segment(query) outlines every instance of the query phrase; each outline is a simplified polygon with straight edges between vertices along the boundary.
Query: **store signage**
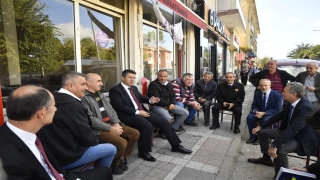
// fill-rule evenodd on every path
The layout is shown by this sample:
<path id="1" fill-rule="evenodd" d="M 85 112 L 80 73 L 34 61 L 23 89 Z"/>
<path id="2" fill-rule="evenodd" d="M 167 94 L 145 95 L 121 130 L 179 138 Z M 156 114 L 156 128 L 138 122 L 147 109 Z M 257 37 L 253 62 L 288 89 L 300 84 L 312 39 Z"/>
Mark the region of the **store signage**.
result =
<path id="1" fill-rule="evenodd" d="M 209 14 L 209 25 L 214 27 L 216 31 L 218 31 L 221 35 L 221 36 L 225 38 L 229 41 L 230 41 L 230 38 L 224 31 L 225 26 L 220 20 L 217 16 L 217 15 L 214 10 L 210 9 Z"/>
<path id="2" fill-rule="evenodd" d="M 244 53 L 241 53 L 237 55 L 237 60 L 245 60 L 245 56 Z"/>
<path id="3" fill-rule="evenodd" d="M 234 42 L 236 42 L 239 46 L 240 44 L 240 40 L 238 36 L 234 35 Z"/>
<path id="4" fill-rule="evenodd" d="M 98 45 L 102 48 L 106 48 L 108 45 L 109 39 L 107 34 L 101 31 L 99 31 L 96 35 L 96 40 Z"/>
<path id="5" fill-rule="evenodd" d="M 173 0 L 158 0 L 158 1 L 172 10 L 176 13 L 183 17 L 187 20 L 189 21 L 200 28 L 201 28 L 206 31 L 207 31 L 207 26 L 203 19 L 201 18 L 187 7 L 179 1 Z"/>

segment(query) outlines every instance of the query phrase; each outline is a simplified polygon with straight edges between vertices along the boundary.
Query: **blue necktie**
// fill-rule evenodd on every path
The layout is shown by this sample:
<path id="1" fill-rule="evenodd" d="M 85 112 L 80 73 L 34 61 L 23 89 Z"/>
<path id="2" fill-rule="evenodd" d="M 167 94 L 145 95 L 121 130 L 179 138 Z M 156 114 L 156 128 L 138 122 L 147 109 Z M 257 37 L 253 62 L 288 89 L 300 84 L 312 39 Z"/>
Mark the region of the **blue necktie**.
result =
<path id="1" fill-rule="evenodd" d="M 262 112 L 265 112 L 266 108 L 266 93 L 263 93 L 262 107 Z"/>
<path id="2" fill-rule="evenodd" d="M 291 118 L 292 110 L 293 112 L 293 107 L 294 106 L 290 105 L 288 116 L 288 123 L 287 128 L 290 124 Z"/>

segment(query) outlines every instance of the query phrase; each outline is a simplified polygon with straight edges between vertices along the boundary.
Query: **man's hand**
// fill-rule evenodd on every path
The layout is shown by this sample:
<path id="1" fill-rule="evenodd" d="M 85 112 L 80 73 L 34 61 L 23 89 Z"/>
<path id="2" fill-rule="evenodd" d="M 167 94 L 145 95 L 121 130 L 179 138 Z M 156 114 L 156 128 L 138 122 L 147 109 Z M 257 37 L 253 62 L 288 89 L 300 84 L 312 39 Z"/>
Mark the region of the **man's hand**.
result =
<path id="1" fill-rule="evenodd" d="M 189 106 L 190 104 L 194 109 L 199 110 L 201 106 L 200 105 L 198 102 L 194 101 L 193 102 L 189 102 Z"/>
<path id="2" fill-rule="evenodd" d="M 154 104 L 160 102 L 160 98 L 158 97 L 154 97 L 153 95 L 150 99 L 151 104 Z"/>
<path id="3" fill-rule="evenodd" d="M 315 87 L 311 87 L 307 86 L 306 89 L 306 90 L 311 91 L 315 91 Z"/>
<path id="4" fill-rule="evenodd" d="M 266 115 L 266 112 L 262 112 L 256 111 L 255 117 L 257 118 L 261 118 Z"/>
<path id="5" fill-rule="evenodd" d="M 143 117 L 149 117 L 151 115 L 147 112 L 142 110 L 139 110 L 139 115 Z"/>
<path id="6" fill-rule="evenodd" d="M 261 128 L 262 127 L 258 126 L 252 130 L 252 132 L 254 135 L 258 135 L 256 134 Z"/>
<path id="7" fill-rule="evenodd" d="M 227 102 L 223 102 L 223 106 L 226 107 L 227 107 L 228 102 L 227 104 Z"/>
<path id="8" fill-rule="evenodd" d="M 273 148 L 275 147 L 270 146 L 268 150 L 268 154 L 270 157 L 277 158 L 278 157 L 276 153 L 277 152 L 277 148 Z"/>
<path id="9" fill-rule="evenodd" d="M 169 110 L 173 110 L 175 106 L 174 104 L 170 104 L 169 109 Z"/>
<path id="10" fill-rule="evenodd" d="M 227 103 L 229 104 L 229 108 L 227 109 L 230 109 L 235 105 L 232 103 Z"/>
<path id="11" fill-rule="evenodd" d="M 123 132 L 122 127 L 119 125 L 111 125 L 110 130 L 110 132 L 116 135 L 120 136 Z"/>
<path id="12" fill-rule="evenodd" d="M 293 167 L 290 169 L 304 172 L 308 172 L 306 168 Z"/>
<path id="13" fill-rule="evenodd" d="M 206 101 L 206 99 L 205 98 L 199 97 L 198 100 L 198 102 L 202 103 Z"/>

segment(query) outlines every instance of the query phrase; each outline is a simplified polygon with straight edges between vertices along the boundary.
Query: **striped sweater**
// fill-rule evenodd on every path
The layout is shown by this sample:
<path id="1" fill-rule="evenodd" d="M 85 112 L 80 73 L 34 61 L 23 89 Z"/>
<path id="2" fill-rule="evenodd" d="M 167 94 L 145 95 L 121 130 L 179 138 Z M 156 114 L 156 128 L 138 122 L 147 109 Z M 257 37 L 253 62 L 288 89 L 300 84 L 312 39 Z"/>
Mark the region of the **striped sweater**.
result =
<path id="1" fill-rule="evenodd" d="M 183 82 L 181 78 L 179 78 L 172 81 L 172 83 L 173 89 L 176 96 L 176 100 L 177 102 L 181 102 L 186 105 L 195 100 L 194 97 L 194 84 L 193 84 L 189 87 L 186 89 Z"/>

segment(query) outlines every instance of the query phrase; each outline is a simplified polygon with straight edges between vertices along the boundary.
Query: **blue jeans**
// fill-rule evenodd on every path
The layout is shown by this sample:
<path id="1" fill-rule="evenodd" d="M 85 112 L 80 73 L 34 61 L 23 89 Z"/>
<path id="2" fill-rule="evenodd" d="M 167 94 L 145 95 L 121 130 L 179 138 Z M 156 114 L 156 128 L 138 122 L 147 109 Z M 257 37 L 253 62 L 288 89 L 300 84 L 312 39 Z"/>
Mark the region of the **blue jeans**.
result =
<path id="1" fill-rule="evenodd" d="M 81 158 L 80 158 L 76 161 L 70 164 L 63 167 L 61 168 L 65 169 L 69 169 L 80 166 L 85 164 L 90 163 L 96 160 L 98 160 L 98 166 L 104 166 L 109 168 L 115 155 L 117 151 L 115 146 L 111 144 L 106 143 L 104 144 L 99 144 L 95 146 L 90 146 L 84 153 Z"/>
<path id="2" fill-rule="evenodd" d="M 188 107 L 189 114 L 185 121 L 188 123 L 191 122 L 192 119 L 194 118 L 197 111 L 196 109 L 195 109 L 190 105 L 183 104 L 182 102 L 176 102 L 176 106 L 177 105 L 184 108 L 184 107 Z"/>
<path id="3" fill-rule="evenodd" d="M 174 120 L 171 124 L 172 128 L 174 128 L 176 131 L 179 127 L 188 116 L 189 114 L 189 112 L 185 109 L 184 108 L 177 105 L 175 105 L 174 109 L 168 111 L 168 110 L 160 106 L 154 106 L 153 112 L 158 115 L 165 118 L 168 122 L 170 122 L 172 118 L 170 114 L 168 113 L 172 113 L 176 114 L 176 118 Z"/>

